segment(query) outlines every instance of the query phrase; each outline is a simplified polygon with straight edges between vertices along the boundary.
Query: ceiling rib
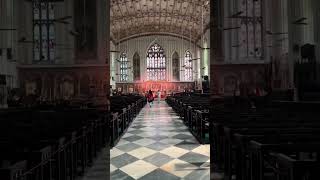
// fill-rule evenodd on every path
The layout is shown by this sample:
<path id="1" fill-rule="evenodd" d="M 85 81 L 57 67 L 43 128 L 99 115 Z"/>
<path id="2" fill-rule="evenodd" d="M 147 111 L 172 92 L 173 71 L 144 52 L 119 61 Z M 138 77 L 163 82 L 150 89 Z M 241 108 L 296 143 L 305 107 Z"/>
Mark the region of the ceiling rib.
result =
<path id="1" fill-rule="evenodd" d="M 178 37 L 182 37 L 190 39 L 190 28 L 191 30 L 191 41 L 195 41 L 203 34 L 201 26 L 202 26 L 202 19 L 201 8 L 204 7 L 205 13 L 205 27 L 209 22 L 209 16 L 210 16 L 208 0 L 112 0 L 111 5 L 111 36 L 116 42 L 133 37 L 139 37 L 139 35 L 145 36 L 145 34 L 166 34 L 175 35 Z M 120 33 L 120 38 L 116 35 Z"/>

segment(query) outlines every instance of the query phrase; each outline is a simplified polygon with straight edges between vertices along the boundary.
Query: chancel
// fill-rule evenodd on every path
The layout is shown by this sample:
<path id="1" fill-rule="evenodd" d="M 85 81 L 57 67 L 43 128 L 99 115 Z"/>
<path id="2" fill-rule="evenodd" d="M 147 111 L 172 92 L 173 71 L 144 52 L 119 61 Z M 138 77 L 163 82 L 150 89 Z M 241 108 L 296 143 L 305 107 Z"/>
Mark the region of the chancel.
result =
<path id="1" fill-rule="evenodd" d="M 320 167 L 320 112 L 320 57 L 320 0 L 75 0 L 0 0 L 0 180 L 7 180 L 146 180 L 150 179 L 177 180 L 318 180 Z"/>

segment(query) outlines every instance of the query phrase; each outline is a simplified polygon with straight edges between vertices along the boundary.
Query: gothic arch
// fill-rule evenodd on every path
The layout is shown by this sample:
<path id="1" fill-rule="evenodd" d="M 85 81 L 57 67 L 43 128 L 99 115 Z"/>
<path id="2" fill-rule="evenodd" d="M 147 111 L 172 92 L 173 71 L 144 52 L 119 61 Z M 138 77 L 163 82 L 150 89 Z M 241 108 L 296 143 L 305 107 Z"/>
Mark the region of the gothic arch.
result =
<path id="1" fill-rule="evenodd" d="M 150 81 L 164 81 L 167 79 L 166 64 L 166 58 L 164 50 L 158 43 L 155 43 L 148 48 L 146 59 L 147 61 L 147 69 L 146 67 L 147 73 L 147 80 Z"/>
<path id="2" fill-rule="evenodd" d="M 90 77 L 86 74 L 82 76 L 80 80 L 80 94 L 83 95 L 89 95 L 90 91 Z"/>
<path id="3" fill-rule="evenodd" d="M 139 81 L 141 80 L 140 73 L 140 57 L 138 53 L 136 52 L 133 57 L 133 80 L 135 81 Z"/>
<path id="4" fill-rule="evenodd" d="M 128 64 L 128 60 L 127 55 L 124 51 L 122 54 L 121 52 L 120 59 L 120 82 L 124 82 L 128 81 L 128 75 L 129 77 L 128 71 L 129 69 Z"/>
<path id="5" fill-rule="evenodd" d="M 172 68 L 173 80 L 178 81 L 180 80 L 180 71 L 179 54 L 177 52 L 173 52 L 175 53 L 172 56 Z"/>
<path id="6" fill-rule="evenodd" d="M 192 54 L 188 49 L 185 53 L 184 60 L 184 69 L 183 73 L 184 71 L 183 77 L 184 81 L 192 81 L 193 79 L 193 65 Z"/>
<path id="7" fill-rule="evenodd" d="M 70 73 L 64 73 L 59 76 L 57 76 L 57 84 L 56 89 L 58 93 L 58 98 L 65 99 L 69 99 L 73 97 L 74 97 L 76 89 L 74 88 L 76 87 L 75 83 L 75 79 L 76 79 L 74 74 Z"/>
<path id="8" fill-rule="evenodd" d="M 234 92 L 237 86 L 237 80 L 238 82 L 237 76 L 236 76 L 232 74 L 229 74 L 225 76 L 224 79 L 224 93 L 227 95 L 233 95 Z"/>

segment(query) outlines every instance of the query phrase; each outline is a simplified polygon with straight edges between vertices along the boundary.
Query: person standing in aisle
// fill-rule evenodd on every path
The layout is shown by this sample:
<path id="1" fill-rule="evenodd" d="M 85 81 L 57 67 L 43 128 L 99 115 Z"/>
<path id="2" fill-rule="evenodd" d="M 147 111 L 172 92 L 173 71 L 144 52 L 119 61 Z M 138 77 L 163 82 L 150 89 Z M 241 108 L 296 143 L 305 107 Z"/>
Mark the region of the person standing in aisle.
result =
<path id="1" fill-rule="evenodd" d="M 161 91 L 159 89 L 157 93 L 158 101 L 158 105 L 160 103 L 161 99 Z"/>
<path id="2" fill-rule="evenodd" d="M 150 106 L 150 108 L 153 106 L 151 106 L 153 103 L 154 97 L 153 96 L 153 92 L 150 90 L 149 90 L 147 98 L 148 102 Z"/>

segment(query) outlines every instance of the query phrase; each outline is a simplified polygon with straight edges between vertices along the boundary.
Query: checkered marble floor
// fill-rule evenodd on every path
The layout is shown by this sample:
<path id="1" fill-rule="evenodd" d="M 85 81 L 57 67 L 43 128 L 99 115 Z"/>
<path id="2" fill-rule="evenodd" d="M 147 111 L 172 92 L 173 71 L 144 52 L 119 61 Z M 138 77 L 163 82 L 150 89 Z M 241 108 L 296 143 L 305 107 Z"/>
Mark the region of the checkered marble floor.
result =
<path id="1" fill-rule="evenodd" d="M 131 180 L 135 179 L 142 180 L 173 180 L 177 179 L 194 180 L 210 180 L 209 156 L 210 152 L 209 145 L 203 145 L 199 144 L 173 110 L 163 101 L 159 105 L 156 101 L 152 107 L 146 106 L 137 117 L 127 132 L 116 146 L 110 152 L 111 161 L 110 166 L 111 180 Z"/>
<path id="2" fill-rule="evenodd" d="M 109 175 L 108 170 L 109 172 L 109 159 L 110 153 L 108 150 L 108 148 L 104 148 L 99 154 L 97 158 L 93 163 L 92 167 L 91 167 L 88 169 L 86 171 L 84 176 L 76 179 L 77 180 L 106 180 Z"/>

